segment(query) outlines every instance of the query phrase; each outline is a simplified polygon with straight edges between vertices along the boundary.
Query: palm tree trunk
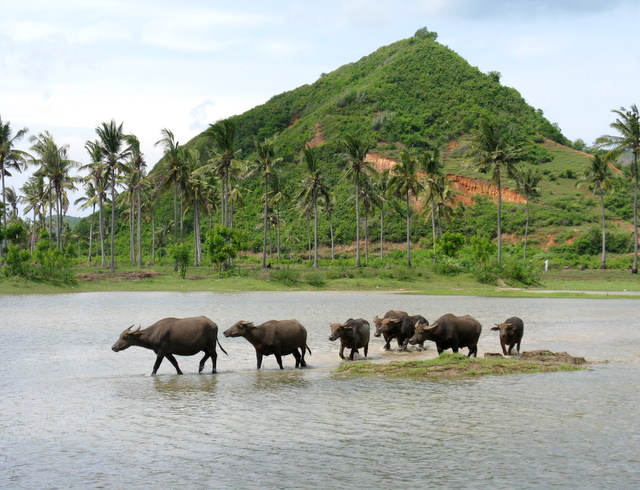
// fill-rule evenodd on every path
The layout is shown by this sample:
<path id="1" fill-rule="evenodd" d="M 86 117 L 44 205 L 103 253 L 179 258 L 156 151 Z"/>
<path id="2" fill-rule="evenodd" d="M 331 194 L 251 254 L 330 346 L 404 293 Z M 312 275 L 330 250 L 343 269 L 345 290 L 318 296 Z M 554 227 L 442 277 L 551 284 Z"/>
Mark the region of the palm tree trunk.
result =
<path id="1" fill-rule="evenodd" d="M 356 264 L 355 262 L 356 267 L 361 267 L 360 256 L 360 227 L 359 204 L 359 185 L 356 181 L 356 197 L 355 201 L 356 211 Z"/>
<path id="2" fill-rule="evenodd" d="M 104 224 L 104 212 L 103 214 L 104 203 L 101 195 L 100 194 L 99 203 L 99 217 L 98 215 L 99 223 L 99 229 L 101 252 L 101 266 L 104 267 L 105 265 L 105 247 Z"/>
<path id="3" fill-rule="evenodd" d="M 92 254 L 93 232 L 94 225 L 95 207 L 95 201 L 92 207 L 92 209 L 90 225 L 89 236 L 88 258 L 88 262 L 89 264 L 92 260 Z"/>
<path id="4" fill-rule="evenodd" d="M 633 260 L 632 273 L 637 274 L 638 272 L 638 155 L 636 151 L 634 151 L 633 156 L 634 187 L 633 198 L 633 208 L 634 216 L 633 214 L 634 228 L 634 256 Z"/>
<path id="5" fill-rule="evenodd" d="M 406 229 L 407 251 L 407 263 L 408 267 L 411 267 L 410 243 L 410 206 L 409 193 L 407 190 L 406 197 Z"/>
<path id="6" fill-rule="evenodd" d="M 431 199 L 431 211 L 432 233 L 432 237 L 433 259 L 433 263 L 437 263 L 436 246 L 436 232 L 437 234 L 436 225 L 436 217 L 435 215 L 436 211 L 436 207 L 434 197 L 432 194 Z"/>
<path id="7" fill-rule="evenodd" d="M 263 218 L 263 239 L 262 268 L 265 269 L 266 267 L 266 244 L 267 240 L 268 210 L 268 175 L 265 171 L 264 190 L 264 195 Z"/>
<path id="8" fill-rule="evenodd" d="M 384 256 L 384 205 L 382 205 L 380 211 L 380 259 L 383 260 Z"/>
<path id="9" fill-rule="evenodd" d="M 334 233 L 332 220 L 331 218 L 329 224 L 330 228 L 330 232 L 331 248 L 331 261 L 334 261 L 335 257 L 335 246 Z"/>
<path id="10" fill-rule="evenodd" d="M 130 251 L 130 262 L 133 266 L 136 262 L 135 251 L 135 230 L 134 225 L 135 221 L 134 200 L 133 193 L 130 197 L 130 203 L 129 214 L 130 212 L 129 221 L 130 237 L 129 241 Z"/>
<path id="11" fill-rule="evenodd" d="M 137 194 L 137 259 L 138 267 L 141 268 L 142 266 L 142 249 L 141 226 L 141 214 L 142 204 L 141 191 L 138 187 Z"/>
<path id="12" fill-rule="evenodd" d="M 199 266 L 201 263 L 201 258 L 200 227 L 199 210 L 197 205 L 194 205 L 194 255 L 194 265 Z"/>
<path id="13" fill-rule="evenodd" d="M 112 182 L 111 199 L 112 208 L 111 211 L 111 219 L 110 242 L 110 269 L 112 272 L 115 271 L 115 209 L 116 205 L 115 198 L 115 175 Z"/>
<path id="14" fill-rule="evenodd" d="M 605 217 L 604 193 L 601 192 L 601 212 L 602 234 L 602 241 L 601 262 L 600 269 L 607 269 L 606 262 L 606 240 Z"/>
<path id="15" fill-rule="evenodd" d="M 368 210 L 366 206 L 365 205 L 364 226 L 364 232 L 365 260 L 365 265 L 369 266 L 368 265 L 369 248 L 368 231 Z"/>
<path id="16" fill-rule="evenodd" d="M 527 198 L 525 206 L 525 213 L 526 217 L 525 222 L 525 230 L 524 241 L 523 256 L 526 260 L 527 245 L 528 241 L 528 237 L 529 215 L 529 202 L 528 198 Z"/>
<path id="17" fill-rule="evenodd" d="M 57 234 L 56 238 L 57 248 L 62 251 L 62 242 L 61 238 L 62 230 L 62 196 L 60 190 L 58 190 L 56 198 L 56 207 L 57 215 L 56 222 Z"/>
<path id="18" fill-rule="evenodd" d="M 313 267 L 318 269 L 318 213 L 317 206 L 316 197 L 314 197 L 314 205 L 313 203 L 314 211 L 314 254 Z"/>
<path id="19" fill-rule="evenodd" d="M 151 234 L 152 240 L 151 261 L 155 266 L 155 257 L 156 243 L 155 222 L 155 215 L 152 211 L 151 216 Z"/>
<path id="20" fill-rule="evenodd" d="M 276 221 L 277 219 L 276 227 L 277 225 L 276 232 L 276 245 L 278 262 L 280 262 L 281 258 L 281 247 L 280 218 L 279 209 L 277 209 L 276 212 Z"/>
<path id="21" fill-rule="evenodd" d="M 497 223 L 497 235 L 498 249 L 498 253 L 497 257 L 498 265 L 501 265 L 502 249 L 501 223 L 501 208 L 502 204 L 501 193 L 501 183 L 498 177 L 497 184 L 498 190 Z"/>

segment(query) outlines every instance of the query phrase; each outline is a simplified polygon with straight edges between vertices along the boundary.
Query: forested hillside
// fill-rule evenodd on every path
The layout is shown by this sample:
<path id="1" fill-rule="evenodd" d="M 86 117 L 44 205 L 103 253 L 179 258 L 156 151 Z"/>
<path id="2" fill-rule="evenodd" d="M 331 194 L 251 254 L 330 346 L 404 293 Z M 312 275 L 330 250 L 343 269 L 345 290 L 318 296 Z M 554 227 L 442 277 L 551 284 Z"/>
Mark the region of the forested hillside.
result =
<path id="1" fill-rule="evenodd" d="M 69 248 L 78 256 L 99 256 L 105 266 L 114 225 L 113 255 L 140 266 L 173 257 L 179 263 L 230 265 L 235 254 L 262 256 L 263 266 L 291 261 L 318 263 L 380 265 L 392 262 L 429 265 L 446 274 L 475 270 L 480 280 L 495 281 L 494 269 L 500 271 L 502 249 L 516 269 L 551 255 L 569 265 L 597 266 L 600 243 L 599 219 L 606 204 L 608 251 L 619 255 L 630 252 L 632 204 L 630 179 L 612 179 L 603 202 L 583 176 L 594 156 L 574 149 L 557 126 L 548 121 L 541 110 L 529 106 L 516 89 L 501 85 L 499 72 L 483 73 L 436 39 L 438 35 L 423 28 L 411 36 L 319 77 L 315 82 L 275 96 L 264 104 L 226 120 L 211 122 L 210 128 L 184 145 L 177 144 L 169 127 L 161 130 L 165 155 L 146 176 L 135 137 L 122 137 L 127 146 L 119 168 L 96 142 L 96 162 L 112 169 L 102 196 L 102 211 L 80 222 Z M 606 163 L 614 176 L 624 177 L 624 168 L 615 162 Z M 109 185 L 117 190 L 115 214 L 111 215 Z M 105 134 L 118 133 L 114 122 L 101 126 Z M 519 271 L 514 278 L 521 281 L 527 275 Z"/>

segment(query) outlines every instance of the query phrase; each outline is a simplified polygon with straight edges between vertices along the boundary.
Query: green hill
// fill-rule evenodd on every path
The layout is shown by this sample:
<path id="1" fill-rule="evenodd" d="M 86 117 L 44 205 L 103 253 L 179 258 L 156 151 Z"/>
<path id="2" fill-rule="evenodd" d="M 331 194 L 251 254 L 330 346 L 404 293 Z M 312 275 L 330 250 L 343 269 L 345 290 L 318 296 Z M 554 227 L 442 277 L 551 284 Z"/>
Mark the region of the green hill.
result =
<path id="1" fill-rule="evenodd" d="M 531 144 L 527 160 L 541 171 L 540 196 L 531 206 L 530 243 L 546 248 L 551 245 L 572 244 L 578 237 L 587 236 L 598 223 L 599 204 L 586 187 L 578 188 L 575 184 L 589 162 L 589 155 L 573 150 L 559 128 L 545 118 L 542 111 L 529 106 L 516 89 L 502 86 L 498 72 L 483 73 L 452 50 L 436 41 L 434 34 L 422 29 L 415 36 L 383 47 L 359 60 L 322 75 L 315 82 L 275 96 L 264 104 L 231 118 L 237 126 L 237 148 L 242 159 L 252 161 L 256 142 L 277 134 L 277 153 L 284 161 L 280 169 L 284 199 L 281 218 L 284 245 L 290 252 L 303 254 L 308 244 L 309 223 L 300 213 L 292 199 L 302 180 L 301 154 L 306 145 L 317 147 L 325 179 L 336 200 L 331 223 L 336 243 L 348 246 L 355 238 L 353 189 L 344 177 L 344 157 L 341 143 L 347 134 L 355 134 L 372 144 L 371 157 L 396 161 L 403 149 L 440 149 L 446 171 L 449 175 L 478 179 L 471 190 L 453 186 L 459 194 L 470 194 L 449 218 L 446 230 L 470 236 L 481 234 L 495 238 L 495 206 L 486 176 L 475 172 L 465 154 L 470 133 L 484 116 L 499 118 L 514 127 L 518 140 Z M 261 248 L 262 190 L 260 177 L 252 176 L 237 182 L 238 198 L 234 206 L 234 226 L 246 232 L 250 249 L 257 251 Z M 524 205 L 505 200 L 503 231 L 513 244 L 520 242 L 524 231 Z M 610 197 L 608 216 L 622 233 L 628 233 L 628 189 L 622 187 L 616 194 L 617 204 Z M 386 220 L 385 231 L 389 240 L 400 242 L 404 239 L 404 222 L 400 211 Z M 187 143 L 186 147 L 199 149 L 204 164 L 212 144 L 211 136 L 204 132 Z M 431 239 L 430 225 L 425 217 L 414 214 L 413 240 Z M 320 222 L 320 241 L 325 245 L 329 244 L 330 224 L 326 217 Z M 379 235 L 379 226 L 373 213 L 369 221 L 371 237 Z M 151 172 L 159 176 L 166 171 L 162 160 Z M 170 201 L 168 196 L 160 210 L 170 217 Z M 506 187 L 514 187 L 514 183 L 505 182 Z"/>

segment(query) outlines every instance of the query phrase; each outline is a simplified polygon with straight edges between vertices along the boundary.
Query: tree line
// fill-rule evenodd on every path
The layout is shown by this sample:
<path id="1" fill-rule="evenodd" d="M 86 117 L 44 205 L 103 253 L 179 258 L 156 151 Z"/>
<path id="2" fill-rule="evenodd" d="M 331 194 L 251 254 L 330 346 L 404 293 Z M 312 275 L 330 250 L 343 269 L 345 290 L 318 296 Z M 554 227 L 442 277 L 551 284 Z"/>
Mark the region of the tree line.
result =
<path id="1" fill-rule="evenodd" d="M 242 158 L 237 142 L 237 126 L 232 118 L 210 125 L 204 136 L 211 142 L 205 151 L 179 144 L 171 130 L 164 128 L 156 144 L 164 153 L 160 170 L 148 174 L 138 138 L 125 132 L 122 123 L 104 122 L 95 128 L 96 138 L 85 143 L 88 163 L 75 162 L 68 157 L 68 145 L 58 145 L 48 131 L 30 137 L 29 152 L 17 150 L 16 145 L 28 132 L 26 127 L 13 132 L 10 122 L 0 119 L 0 174 L 2 182 L 1 224 L 2 262 L 6 264 L 11 245 L 18 248 L 20 233 L 28 234 L 28 251 L 35 254 L 38 238 L 43 234 L 55 238 L 55 250 L 64 255 L 63 237 L 63 219 L 69 208 L 68 192 L 82 186 L 85 194 L 76 203 L 91 211 L 88 251 L 90 257 L 95 249 L 103 266 L 115 271 L 117 227 L 128 222 L 129 260 L 141 268 L 143 261 L 143 225 L 151 229 L 151 260 L 155 262 L 156 238 L 172 232 L 173 253 L 177 263 L 187 261 L 190 253 L 195 266 L 203 263 L 203 247 L 220 267 L 230 262 L 244 241 L 234 220 L 241 197 L 240 180 L 249 177 L 259 178 L 261 197 L 261 266 L 267 268 L 273 249 L 270 230 L 276 230 L 275 253 L 280 256 L 282 212 L 293 205 L 308 224 L 309 250 L 313 267 L 318 267 L 320 214 L 328 221 L 332 258 L 335 244 L 332 217 L 336 207 L 336 195 L 328 181 L 327 170 L 318 147 L 307 146 L 301 150 L 300 162 L 302 179 L 296 183 L 294 195 L 286 196 L 291 183 L 284 182 L 279 170 L 284 162 L 278 153 L 276 135 L 257 141 L 249 158 Z M 355 264 L 358 268 L 369 260 L 368 220 L 377 209 L 380 225 L 380 255 L 385 253 L 385 220 L 391 207 L 397 210 L 405 217 L 406 264 L 411 267 L 412 214 L 416 209 L 415 202 L 423 203 L 422 212 L 430 224 L 435 261 L 437 240 L 443 237 L 445 223 L 453 205 L 453 193 L 445 176 L 439 150 L 425 145 L 418 149 L 403 149 L 394 168 L 376 171 L 367 157 L 374 145 L 355 134 L 347 134 L 339 143 L 343 172 L 341 176 L 351 187 L 355 236 Z M 523 164 L 527 158 L 527 143 L 519 140 L 512 127 L 498 119 L 483 118 L 472 132 L 467 155 L 479 171 L 488 174 L 497 188 L 496 250 L 498 267 L 502 260 L 502 186 L 506 178 L 515 179 L 518 191 L 526 198 L 523 254 L 526 259 L 529 222 L 529 201 L 537 197 L 541 175 L 535 167 Z M 636 106 L 615 110 L 614 135 L 604 135 L 596 141 L 598 149 L 578 181 L 599 197 L 601 210 L 602 244 L 601 268 L 606 268 L 605 194 L 612 188 L 615 178 L 610 165 L 623 155 L 630 155 L 630 173 L 633 191 L 634 254 L 632 272 L 637 273 L 638 237 L 638 155 L 640 151 L 640 114 Z M 173 222 L 156 224 L 156 210 L 161 197 L 168 192 L 172 193 Z M 27 168 L 33 166 L 37 168 L 18 194 L 4 179 Z M 188 215 L 192 218 L 193 246 L 185 244 L 185 219 Z M 19 202 L 30 219 L 23 220 L 17 215 Z M 202 225 L 208 217 L 209 226 Z"/>

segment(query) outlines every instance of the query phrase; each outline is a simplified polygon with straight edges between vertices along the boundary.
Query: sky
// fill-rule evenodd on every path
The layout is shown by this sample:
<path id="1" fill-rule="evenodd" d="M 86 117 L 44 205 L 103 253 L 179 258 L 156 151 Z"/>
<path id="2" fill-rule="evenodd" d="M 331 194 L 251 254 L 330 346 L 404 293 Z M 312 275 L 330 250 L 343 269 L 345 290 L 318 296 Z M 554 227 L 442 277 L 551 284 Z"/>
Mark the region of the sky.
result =
<path id="1" fill-rule="evenodd" d="M 638 92 L 640 77 L 640 0 L 323 0 L 311 2 L 304 0 L 170 0 L 23 0 L 2 2 L 0 21 L 0 118 L 15 131 L 28 127 L 29 133 L 17 146 L 28 151 L 31 137 L 48 130 L 59 145 L 69 145 L 69 157 L 85 164 L 89 161 L 84 142 L 96 139 L 95 127 L 114 119 L 127 132 L 138 136 L 149 170 L 163 154 L 156 144 L 163 128 L 171 129 L 180 143 L 185 143 L 217 121 L 261 105 L 275 95 L 315 81 L 322 75 L 365 56 L 381 47 L 412 36 L 421 26 L 438 33 L 438 40 L 484 72 L 500 71 L 502 84 L 517 89 L 527 102 L 559 126 L 566 137 L 592 144 L 598 136 L 612 133 L 609 124 L 615 120 L 612 110 L 640 103 Z M 29 172 L 9 177 L 6 183 L 19 191 Z M 70 215 L 85 214 L 72 207 Z"/>

